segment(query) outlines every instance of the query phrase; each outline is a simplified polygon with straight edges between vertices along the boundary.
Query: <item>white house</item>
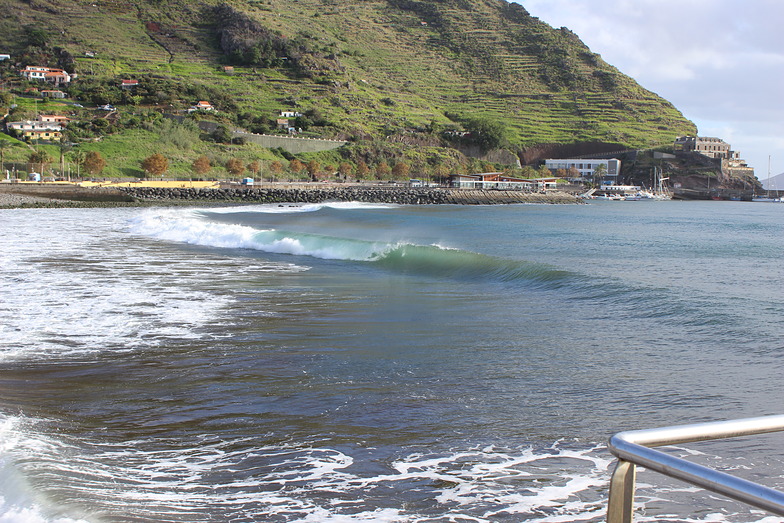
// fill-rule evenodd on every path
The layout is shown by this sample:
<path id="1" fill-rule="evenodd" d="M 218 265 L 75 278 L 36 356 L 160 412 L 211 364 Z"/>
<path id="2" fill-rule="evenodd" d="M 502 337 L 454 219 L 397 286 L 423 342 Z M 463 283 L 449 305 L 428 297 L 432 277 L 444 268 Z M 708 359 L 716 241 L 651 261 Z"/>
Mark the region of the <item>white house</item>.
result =
<path id="1" fill-rule="evenodd" d="M 52 83 L 57 86 L 70 83 L 73 77 L 73 76 L 61 69 L 36 66 L 27 66 L 19 73 L 28 80 L 42 80 Z"/>
<path id="2" fill-rule="evenodd" d="M 189 113 L 197 111 L 215 111 L 215 109 L 210 102 L 206 101 L 200 101 L 195 104 L 188 109 Z"/>
<path id="3" fill-rule="evenodd" d="M 11 122 L 6 125 L 9 130 L 15 130 L 25 138 L 30 140 L 59 141 L 62 139 L 62 126 L 56 123 L 51 122 L 31 121 L 20 121 L 18 122 Z"/>
<path id="4" fill-rule="evenodd" d="M 292 111 L 281 111 L 279 115 L 280 118 L 296 118 L 304 116 L 302 115 L 304 114 L 298 112 Z"/>
<path id="5" fill-rule="evenodd" d="M 20 132 L 39 130 L 58 131 L 62 131 L 62 127 L 59 123 L 48 121 L 35 121 L 25 120 L 27 121 L 9 122 L 6 127 L 10 130 L 22 131 Z"/>
<path id="6" fill-rule="evenodd" d="M 64 127 L 70 122 L 70 118 L 60 115 L 46 115 L 42 114 L 37 116 L 37 121 L 43 123 L 50 123 L 57 124 Z"/>

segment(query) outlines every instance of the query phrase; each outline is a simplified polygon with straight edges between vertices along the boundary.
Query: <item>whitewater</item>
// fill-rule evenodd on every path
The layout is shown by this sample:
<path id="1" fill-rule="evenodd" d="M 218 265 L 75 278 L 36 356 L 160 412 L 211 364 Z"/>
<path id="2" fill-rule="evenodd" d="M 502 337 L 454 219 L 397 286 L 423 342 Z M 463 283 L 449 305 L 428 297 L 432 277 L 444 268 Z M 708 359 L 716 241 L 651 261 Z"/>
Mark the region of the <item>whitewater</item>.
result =
<path id="1" fill-rule="evenodd" d="M 592 205 L 412 206 L 345 203 L 159 208 L 0 210 L 0 262 L 3 268 L 0 321 L 0 522 L 195 521 L 350 522 L 596 522 L 604 520 L 612 457 L 605 447 L 608 436 L 622 430 L 781 413 L 782 342 L 784 217 L 777 206 L 739 202 L 600 202 Z M 646 471 L 639 472 L 636 521 L 772 523 L 781 519 Z M 784 445 L 779 435 L 670 448 L 675 455 L 784 489 Z"/>

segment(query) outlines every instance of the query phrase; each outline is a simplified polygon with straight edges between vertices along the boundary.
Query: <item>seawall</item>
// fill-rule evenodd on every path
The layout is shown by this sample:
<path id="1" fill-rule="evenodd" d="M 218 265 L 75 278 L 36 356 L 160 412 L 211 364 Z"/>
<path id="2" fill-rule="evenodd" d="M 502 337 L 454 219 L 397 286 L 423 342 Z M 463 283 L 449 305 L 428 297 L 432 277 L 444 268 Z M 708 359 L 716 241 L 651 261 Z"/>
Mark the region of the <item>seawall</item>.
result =
<path id="1" fill-rule="evenodd" d="M 479 205 L 524 203 L 553 204 L 571 204 L 580 203 L 579 199 L 572 195 L 560 192 L 537 193 L 518 191 L 417 188 L 337 187 L 291 188 L 236 187 L 215 189 L 199 188 L 179 188 L 129 187 L 117 189 L 139 201 L 184 201 L 267 203 L 319 203 L 331 201 L 353 201 L 371 203 L 412 204 L 446 204 Z"/>

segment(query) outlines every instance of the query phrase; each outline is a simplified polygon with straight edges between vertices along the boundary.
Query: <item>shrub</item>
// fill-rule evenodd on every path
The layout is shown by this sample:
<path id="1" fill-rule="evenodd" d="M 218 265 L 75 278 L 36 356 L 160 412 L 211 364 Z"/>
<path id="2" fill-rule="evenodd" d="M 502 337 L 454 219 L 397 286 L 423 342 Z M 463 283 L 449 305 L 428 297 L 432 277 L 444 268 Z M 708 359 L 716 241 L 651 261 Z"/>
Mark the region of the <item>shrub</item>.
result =
<path id="1" fill-rule="evenodd" d="M 193 170 L 196 174 L 203 175 L 210 171 L 211 167 L 212 167 L 210 161 L 207 157 L 202 155 L 195 160 L 192 165 Z"/>
<path id="2" fill-rule="evenodd" d="M 236 158 L 231 158 L 226 162 L 225 167 L 228 172 L 233 175 L 237 176 L 241 176 L 245 171 L 245 167 L 242 161 Z"/>
<path id="3" fill-rule="evenodd" d="M 92 175 L 99 174 L 105 167 L 107 162 L 101 155 L 98 151 L 91 151 L 86 154 L 84 159 L 82 165 L 86 172 Z"/>
<path id="4" fill-rule="evenodd" d="M 168 161 L 161 153 L 156 153 L 142 161 L 141 165 L 144 171 L 155 176 L 160 176 L 168 170 Z"/>

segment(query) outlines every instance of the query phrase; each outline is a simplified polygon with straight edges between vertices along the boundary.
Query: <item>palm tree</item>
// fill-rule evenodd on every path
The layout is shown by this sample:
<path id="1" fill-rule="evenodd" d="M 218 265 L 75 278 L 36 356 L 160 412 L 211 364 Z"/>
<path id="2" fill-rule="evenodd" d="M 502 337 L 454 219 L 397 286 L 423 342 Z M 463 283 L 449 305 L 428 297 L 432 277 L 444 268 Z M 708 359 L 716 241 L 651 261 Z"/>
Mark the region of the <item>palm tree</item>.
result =
<path id="1" fill-rule="evenodd" d="M 71 160 L 77 165 L 77 178 L 80 178 L 80 168 L 83 163 L 85 159 L 86 153 L 82 150 L 74 150 L 70 152 Z"/>
<path id="2" fill-rule="evenodd" d="M 43 177 L 46 165 L 52 162 L 52 158 L 46 151 L 42 150 L 34 150 L 29 156 L 28 162 L 34 167 L 37 163 L 40 167 L 40 173 Z"/>
<path id="3" fill-rule="evenodd" d="M 605 164 L 598 164 L 594 167 L 592 176 L 594 184 L 600 185 L 602 180 L 607 173 L 607 168 Z M 597 182 L 598 179 L 598 184 Z"/>
<path id="4" fill-rule="evenodd" d="M 59 150 L 61 175 L 64 175 L 65 171 L 65 156 L 67 152 L 71 150 L 72 146 L 70 143 L 61 141 L 58 145 Z M 68 178 L 70 182 L 70 173 Z"/>

